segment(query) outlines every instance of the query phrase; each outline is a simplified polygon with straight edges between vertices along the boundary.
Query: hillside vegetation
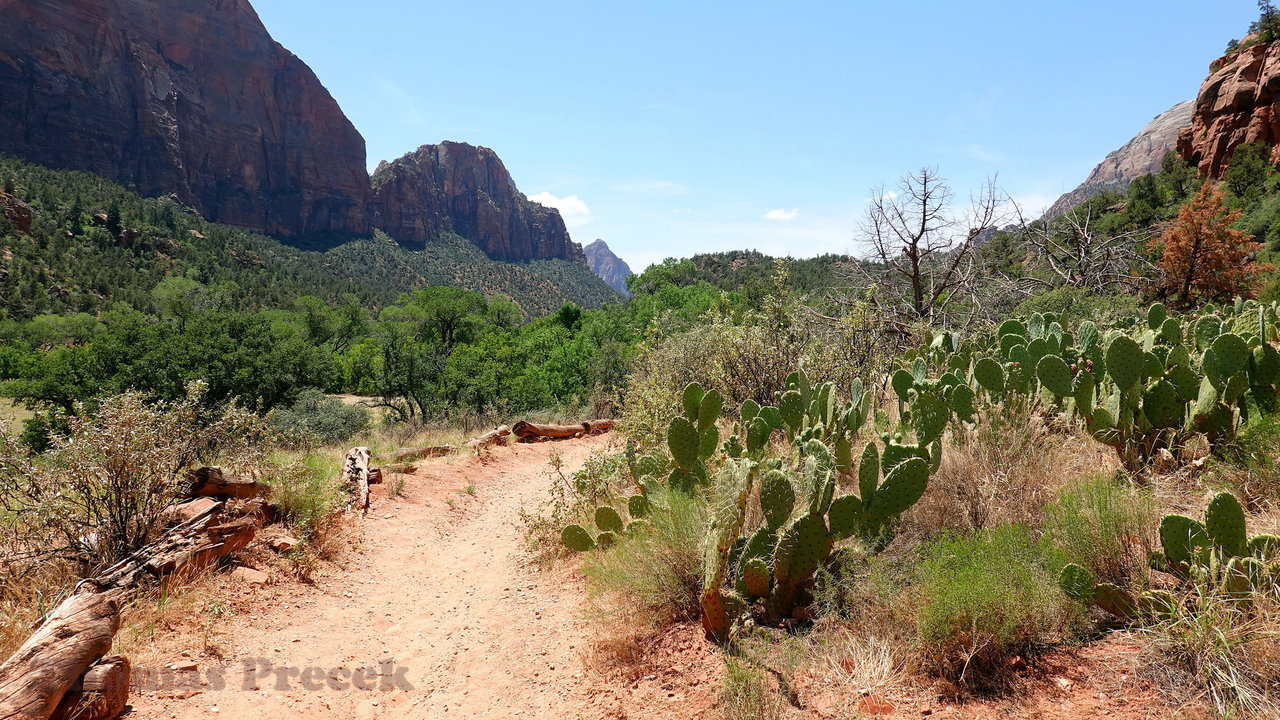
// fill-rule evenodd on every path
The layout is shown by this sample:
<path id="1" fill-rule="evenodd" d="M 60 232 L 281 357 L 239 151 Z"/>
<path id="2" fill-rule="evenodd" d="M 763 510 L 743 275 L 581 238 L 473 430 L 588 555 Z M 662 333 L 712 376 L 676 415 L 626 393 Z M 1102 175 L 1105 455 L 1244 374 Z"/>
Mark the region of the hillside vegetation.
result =
<path id="1" fill-rule="evenodd" d="M 567 301 L 593 308 L 615 299 L 617 295 L 583 266 L 565 261 L 536 261 L 524 264 L 495 262 L 464 239 L 447 235 L 421 252 L 405 251 L 384 235 L 349 241 L 325 252 L 309 252 L 290 247 L 265 236 L 207 222 L 169 198 L 144 199 L 108 181 L 83 173 L 52 170 L 0 157 L 0 186 L 7 196 L 27 205 L 32 213 L 29 231 L 20 232 L 0 212 L 0 271 L 6 279 L 0 287 L 0 314 L 19 320 L 46 313 L 96 312 L 122 302 L 140 311 L 155 311 L 152 289 L 166 277 L 184 277 L 215 289 L 219 302 L 229 309 L 246 310 L 285 306 L 298 296 L 311 295 L 334 301 L 349 293 L 369 308 L 390 305 L 399 294 L 424 285 L 453 285 L 486 294 L 508 294 L 528 317 L 546 314 Z"/>

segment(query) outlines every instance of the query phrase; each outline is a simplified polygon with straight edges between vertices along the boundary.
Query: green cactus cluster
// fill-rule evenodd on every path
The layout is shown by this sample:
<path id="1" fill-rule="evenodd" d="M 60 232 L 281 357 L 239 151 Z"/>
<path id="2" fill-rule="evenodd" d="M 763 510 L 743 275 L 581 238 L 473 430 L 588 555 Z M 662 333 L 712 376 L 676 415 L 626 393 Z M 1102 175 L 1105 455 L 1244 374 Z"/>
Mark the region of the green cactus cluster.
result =
<path id="1" fill-rule="evenodd" d="M 1088 320 L 1069 331 L 1055 313 L 1034 314 L 1024 322 L 1011 319 L 999 324 L 994 331 L 960 341 L 945 332 L 906 354 L 907 365 L 893 373 L 889 381 L 898 397 L 904 424 L 914 431 L 918 442 L 928 443 L 945 426 L 944 417 L 973 423 L 980 408 L 1021 396 L 1043 398 L 1049 407 L 1082 421 L 1093 438 L 1114 448 L 1124 465 L 1134 471 L 1146 466 L 1161 448 L 1175 452 L 1193 436 L 1204 435 L 1215 450 L 1229 440 L 1240 425 L 1276 412 L 1280 391 L 1280 354 L 1270 343 L 1277 335 L 1277 305 L 1244 300 L 1228 308 L 1210 308 L 1189 318 L 1173 316 L 1161 303 L 1153 304 L 1142 314 L 1103 328 Z"/>
<path id="2" fill-rule="evenodd" d="M 622 514 L 610 505 L 601 506 L 596 509 L 593 517 L 595 526 L 599 532 L 593 537 L 589 529 L 579 524 L 571 524 L 562 529 L 561 536 L 562 543 L 571 550 L 578 552 L 587 552 L 598 548 L 604 549 L 613 545 L 620 536 L 630 536 L 644 531 L 648 524 L 647 519 L 652 510 L 652 506 L 645 493 L 627 497 L 627 510 L 631 521 L 624 521 Z"/>
<path id="3" fill-rule="evenodd" d="M 1244 512 L 1237 498 L 1229 492 L 1221 492 L 1214 495 L 1206 509 L 1203 522 L 1183 515 L 1166 515 L 1158 526 L 1162 551 L 1154 554 L 1151 560 L 1152 568 L 1168 573 L 1193 588 L 1210 588 L 1223 595 L 1247 602 L 1256 591 L 1274 588 L 1280 581 L 1280 536 L 1263 534 L 1249 538 L 1246 533 Z M 1086 605 L 1094 605 L 1121 619 L 1157 619 L 1173 615 L 1178 603 L 1173 594 L 1164 590 L 1149 591 L 1135 597 L 1127 590 L 1108 583 L 1097 583 L 1088 569 L 1070 563 L 1060 572 L 1059 583 L 1065 594 Z"/>

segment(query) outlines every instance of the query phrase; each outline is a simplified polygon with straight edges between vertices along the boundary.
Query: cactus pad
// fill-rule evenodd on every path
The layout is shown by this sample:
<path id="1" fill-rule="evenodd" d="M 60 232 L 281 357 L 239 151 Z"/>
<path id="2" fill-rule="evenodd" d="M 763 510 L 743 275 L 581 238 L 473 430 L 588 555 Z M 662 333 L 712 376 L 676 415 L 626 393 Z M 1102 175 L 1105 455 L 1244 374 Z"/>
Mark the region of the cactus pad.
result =
<path id="1" fill-rule="evenodd" d="M 802 517 L 783 531 L 779 538 L 773 560 L 774 575 L 780 583 L 793 584 L 808 578 L 826 561 L 830 551 L 830 537 L 823 518 L 818 515 L 810 514 Z"/>
<path id="2" fill-rule="evenodd" d="M 635 519 L 644 518 L 650 514 L 652 507 L 648 498 L 643 495 L 635 495 L 628 498 L 628 511 L 630 516 Z"/>
<path id="3" fill-rule="evenodd" d="M 1160 303 L 1154 303 L 1149 308 L 1147 312 L 1147 323 L 1149 328 L 1153 330 L 1159 330 L 1168 316 L 1168 312 L 1164 305 Z"/>
<path id="4" fill-rule="evenodd" d="M 789 518 L 794 508 L 795 498 L 794 488 L 785 473 L 777 470 L 771 470 L 764 475 L 761 480 L 759 503 L 765 518 L 767 527 L 775 530 L 783 525 Z"/>
<path id="5" fill-rule="evenodd" d="M 1195 552 L 1195 548 L 1210 545 L 1210 539 L 1203 524 L 1191 518 L 1180 515 L 1165 515 L 1159 526 L 1159 533 L 1165 558 L 1174 566 L 1191 563 Z"/>
<path id="6" fill-rule="evenodd" d="M 1082 353 L 1088 353 L 1096 347 L 1099 335 L 1097 325 L 1092 321 L 1085 321 L 1079 325 L 1077 342 Z"/>
<path id="7" fill-rule="evenodd" d="M 798 432 L 803 424 L 805 409 L 801 394 L 797 391 L 791 390 L 781 394 L 778 407 L 782 421 L 792 433 Z"/>
<path id="8" fill-rule="evenodd" d="M 597 508 L 595 514 L 595 522 L 598 528 L 603 531 L 608 531 L 616 533 L 621 533 L 623 529 L 623 522 L 618 512 L 610 506 L 604 506 Z"/>
<path id="9" fill-rule="evenodd" d="M 763 558 L 755 557 L 747 561 L 742 570 L 743 585 L 751 597 L 763 597 L 769 595 L 771 578 L 768 565 Z"/>
<path id="10" fill-rule="evenodd" d="M 865 512 L 877 519 L 882 519 L 897 515 L 914 505 L 926 490 L 929 475 L 927 462 L 919 457 L 914 457 L 899 464 L 889 473 L 864 508 Z"/>
<path id="11" fill-rule="evenodd" d="M 873 494 L 879 483 L 880 467 L 880 458 L 876 446 L 869 442 L 861 456 L 858 473 L 860 497 L 865 501 Z"/>
<path id="12" fill-rule="evenodd" d="M 1003 392 L 1005 384 L 1004 369 L 998 362 L 990 358 L 983 358 L 975 365 L 973 373 L 976 380 L 988 392 L 997 394 Z"/>
<path id="13" fill-rule="evenodd" d="M 1092 572 L 1081 566 L 1073 563 L 1065 566 L 1059 575 L 1059 586 L 1067 596 L 1086 605 L 1094 602 L 1095 596 L 1096 580 Z"/>
<path id="14" fill-rule="evenodd" d="M 1064 397 L 1073 395 L 1073 385 L 1074 377 L 1070 368 L 1060 357 L 1053 355 L 1044 355 L 1036 366 L 1036 373 L 1041 385 L 1058 397 Z"/>
<path id="15" fill-rule="evenodd" d="M 1143 395 L 1143 412 L 1150 423 L 1157 428 L 1176 428 L 1182 426 L 1184 419 L 1184 405 L 1175 388 L 1171 383 L 1161 380 L 1148 388 Z"/>
<path id="16" fill-rule="evenodd" d="M 579 552 L 586 552 L 592 550 L 596 545 L 589 532 L 581 526 L 576 524 L 573 524 L 563 528 L 561 537 L 563 544 L 570 549 Z"/>
<path id="17" fill-rule="evenodd" d="M 690 383 L 684 390 L 682 396 L 682 403 L 686 418 L 692 421 L 698 419 L 700 408 L 704 394 L 703 388 L 697 383 Z"/>
<path id="18" fill-rule="evenodd" d="M 852 495 L 844 495 L 833 501 L 828 512 L 828 518 L 831 536 L 835 540 L 843 539 L 853 534 L 859 527 L 863 504 L 861 499 Z"/>
<path id="19" fill-rule="evenodd" d="M 975 415 L 977 411 L 975 392 L 967 385 L 956 385 L 952 390 L 948 402 L 950 410 L 962 421 L 971 423 L 976 421 Z"/>
<path id="20" fill-rule="evenodd" d="M 1145 354 L 1139 345 L 1126 335 L 1119 335 L 1113 339 L 1107 349 L 1106 356 L 1106 365 L 1108 372 L 1112 378 L 1121 389 L 1125 390 L 1137 384 L 1141 380 L 1145 366 Z"/>
<path id="21" fill-rule="evenodd" d="M 668 428 L 668 445 L 673 458 L 678 466 L 685 469 L 689 469 L 700 462 L 701 446 L 701 437 L 698 430 L 691 421 L 684 417 L 678 417 L 673 418 Z"/>
<path id="22" fill-rule="evenodd" d="M 1102 583 L 1095 586 L 1094 595 L 1094 603 L 1099 607 L 1117 617 L 1124 619 L 1134 618 L 1137 614 L 1137 602 L 1129 592 L 1110 583 Z"/>
<path id="23" fill-rule="evenodd" d="M 1217 548 L 1229 556 L 1241 556 L 1246 553 L 1247 541 L 1244 510 L 1235 496 L 1227 492 L 1218 492 L 1211 500 L 1205 512 L 1205 529 Z"/>
<path id="24" fill-rule="evenodd" d="M 713 427 L 720 416 L 723 404 L 723 398 L 717 390 L 711 390 L 704 394 L 699 405 L 697 419 L 699 431 L 705 433 L 708 428 Z"/>
<path id="25" fill-rule="evenodd" d="M 1243 338 L 1233 333 L 1225 333 L 1217 337 L 1213 342 L 1211 347 L 1217 359 L 1219 371 L 1223 377 L 1228 377 L 1244 369 L 1250 356 L 1248 347 Z"/>

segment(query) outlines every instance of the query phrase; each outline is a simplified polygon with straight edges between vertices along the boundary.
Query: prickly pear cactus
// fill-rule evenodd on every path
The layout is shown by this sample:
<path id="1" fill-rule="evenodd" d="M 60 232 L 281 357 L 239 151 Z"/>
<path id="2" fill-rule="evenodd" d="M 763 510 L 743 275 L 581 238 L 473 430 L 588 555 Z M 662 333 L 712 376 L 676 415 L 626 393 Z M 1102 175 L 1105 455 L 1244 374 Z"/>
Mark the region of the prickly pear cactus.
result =
<path id="1" fill-rule="evenodd" d="M 1145 365 L 1145 355 L 1143 350 L 1134 340 L 1124 335 L 1118 335 L 1111 342 L 1107 349 L 1106 356 L 1106 365 L 1108 373 L 1111 377 L 1123 391 L 1136 385 L 1142 378 Z"/>
<path id="2" fill-rule="evenodd" d="M 1247 541 L 1244 512 L 1238 500 L 1230 492 L 1219 492 L 1212 498 L 1206 510 L 1204 527 L 1215 546 L 1228 557 L 1242 556 L 1246 553 Z"/>
<path id="3" fill-rule="evenodd" d="M 597 526 L 602 531 L 612 532 L 616 534 L 623 532 L 623 522 L 621 517 L 618 512 L 611 507 L 607 506 L 603 506 L 596 509 L 594 520 Z"/>
<path id="4" fill-rule="evenodd" d="M 587 530 L 579 525 L 574 524 L 566 527 L 562 530 L 561 538 L 564 545 L 570 549 L 579 552 L 588 552 L 596 547 L 595 541 Z"/>
<path id="5" fill-rule="evenodd" d="M 1041 358 L 1036 368 L 1036 374 L 1042 386 L 1060 398 L 1073 395 L 1074 376 L 1070 368 L 1060 357 L 1053 355 L 1047 355 Z"/>

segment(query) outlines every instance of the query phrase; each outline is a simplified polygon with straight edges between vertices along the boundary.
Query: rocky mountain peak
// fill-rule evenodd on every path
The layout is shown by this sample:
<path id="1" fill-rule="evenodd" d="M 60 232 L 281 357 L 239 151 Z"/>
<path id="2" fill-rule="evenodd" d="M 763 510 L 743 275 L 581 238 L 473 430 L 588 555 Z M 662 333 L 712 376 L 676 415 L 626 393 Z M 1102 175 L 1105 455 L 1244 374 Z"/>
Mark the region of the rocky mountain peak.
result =
<path id="1" fill-rule="evenodd" d="M 530 201 L 518 188 L 504 164 L 492 149 L 448 140 L 437 145 L 425 145 L 393 161 L 381 163 L 373 175 L 373 223 L 407 247 L 420 249 L 446 231 L 469 239 L 492 258 L 513 261 L 559 258 L 585 262 L 581 246 L 573 242 L 558 211 Z"/>
<path id="2" fill-rule="evenodd" d="M 367 204 L 369 193 L 364 140 L 308 66 L 273 40 L 247 0 L 45 0 L 0 4 L 0 152 L 52 167 L 88 171 L 116 181 L 148 196 L 173 194 L 212 220 L 285 237 L 316 233 L 367 233 Z"/>
<path id="3" fill-rule="evenodd" d="M 1249 36 L 1240 46 L 1212 63 L 1209 76 L 1202 84 L 1195 103 L 1191 126 L 1183 131 L 1178 140 L 1178 151 L 1205 176 L 1220 177 L 1228 165 L 1232 151 L 1241 144 L 1263 142 L 1272 146 L 1275 160 L 1280 142 L 1280 42 L 1263 43 L 1249 42 L 1257 38 Z"/>
<path id="4" fill-rule="evenodd" d="M 1157 116 L 1124 145 L 1108 154 L 1104 160 L 1096 166 L 1083 183 L 1074 190 L 1060 197 L 1046 213 L 1046 217 L 1056 217 L 1095 195 L 1108 190 L 1124 191 L 1135 178 L 1161 171 L 1162 157 L 1176 146 L 1180 132 L 1191 124 L 1195 101 L 1189 100 L 1177 104 Z"/>
<path id="5" fill-rule="evenodd" d="M 626 284 L 626 278 L 633 274 L 627 263 L 615 254 L 611 250 L 604 240 L 598 239 L 583 248 L 588 266 L 592 272 L 603 280 L 613 289 L 626 298 L 631 296 Z"/>

